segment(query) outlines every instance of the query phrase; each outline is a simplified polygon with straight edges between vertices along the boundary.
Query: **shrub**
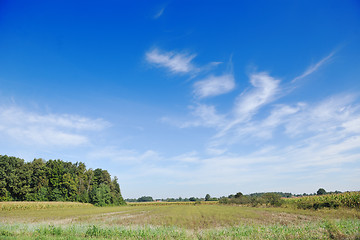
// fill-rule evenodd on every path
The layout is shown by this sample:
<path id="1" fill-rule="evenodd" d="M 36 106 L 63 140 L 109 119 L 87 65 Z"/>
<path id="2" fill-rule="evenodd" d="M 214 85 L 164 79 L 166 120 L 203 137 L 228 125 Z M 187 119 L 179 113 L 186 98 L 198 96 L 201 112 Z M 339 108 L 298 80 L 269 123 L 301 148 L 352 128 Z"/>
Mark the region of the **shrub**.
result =
<path id="1" fill-rule="evenodd" d="M 283 200 L 282 200 L 280 195 L 275 193 L 267 193 L 263 194 L 261 198 L 263 199 L 266 205 L 277 206 L 281 206 L 283 204 Z"/>

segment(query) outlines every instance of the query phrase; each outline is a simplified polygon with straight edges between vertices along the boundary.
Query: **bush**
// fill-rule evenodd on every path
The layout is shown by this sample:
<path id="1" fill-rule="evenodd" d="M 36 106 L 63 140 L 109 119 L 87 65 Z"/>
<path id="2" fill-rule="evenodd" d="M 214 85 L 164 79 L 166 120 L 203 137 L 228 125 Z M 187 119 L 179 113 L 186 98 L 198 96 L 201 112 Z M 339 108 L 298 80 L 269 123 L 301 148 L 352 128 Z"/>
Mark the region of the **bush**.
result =
<path id="1" fill-rule="evenodd" d="M 219 201 L 220 204 L 233 204 L 246 205 L 250 205 L 254 207 L 265 204 L 268 206 L 280 206 L 283 204 L 283 200 L 282 200 L 280 195 L 276 193 L 266 193 L 259 195 L 255 195 L 251 196 L 247 195 L 242 195 L 241 193 L 237 193 L 234 197 L 230 198 L 221 198 Z"/>
<path id="2" fill-rule="evenodd" d="M 283 200 L 282 200 L 280 195 L 275 193 L 266 193 L 264 194 L 263 194 L 261 198 L 263 199 L 265 204 L 267 205 L 276 206 L 281 206 L 283 204 Z"/>

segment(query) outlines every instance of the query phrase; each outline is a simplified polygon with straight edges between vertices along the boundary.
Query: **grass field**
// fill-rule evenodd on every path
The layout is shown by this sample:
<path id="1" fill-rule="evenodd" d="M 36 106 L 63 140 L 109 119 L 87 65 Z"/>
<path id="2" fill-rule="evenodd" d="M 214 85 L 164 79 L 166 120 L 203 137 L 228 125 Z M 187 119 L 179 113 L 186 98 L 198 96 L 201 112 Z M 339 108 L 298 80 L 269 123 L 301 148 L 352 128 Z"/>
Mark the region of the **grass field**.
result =
<path id="1" fill-rule="evenodd" d="M 214 204 L 136 204 L 118 207 L 95 207 L 91 205 L 74 203 L 10 203 L 2 202 L 0 206 L 0 239 L 86 239 L 90 238 L 97 239 L 240 239 L 360 239 L 360 211 L 356 209 L 345 208 L 312 210 L 287 207 L 281 208 L 250 207 Z"/>

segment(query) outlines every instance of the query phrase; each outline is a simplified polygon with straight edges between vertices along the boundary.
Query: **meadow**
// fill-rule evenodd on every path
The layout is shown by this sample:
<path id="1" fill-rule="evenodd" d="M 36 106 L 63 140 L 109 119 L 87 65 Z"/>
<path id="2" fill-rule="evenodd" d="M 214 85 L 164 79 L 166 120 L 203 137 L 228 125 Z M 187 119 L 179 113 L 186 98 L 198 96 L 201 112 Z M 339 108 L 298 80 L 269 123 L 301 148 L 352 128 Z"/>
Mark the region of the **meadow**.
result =
<path id="1" fill-rule="evenodd" d="M 225 205 L 214 203 L 209 204 L 205 202 L 197 203 L 162 203 L 130 204 L 125 206 L 109 207 L 96 207 L 90 204 L 55 202 L 0 202 L 0 239 L 135 239 L 268 239 L 360 239 L 360 212 L 358 208 L 350 208 L 340 207 L 336 209 L 324 208 L 316 210 L 312 209 L 301 209 L 286 205 L 282 207 L 256 207 L 233 205 Z"/>

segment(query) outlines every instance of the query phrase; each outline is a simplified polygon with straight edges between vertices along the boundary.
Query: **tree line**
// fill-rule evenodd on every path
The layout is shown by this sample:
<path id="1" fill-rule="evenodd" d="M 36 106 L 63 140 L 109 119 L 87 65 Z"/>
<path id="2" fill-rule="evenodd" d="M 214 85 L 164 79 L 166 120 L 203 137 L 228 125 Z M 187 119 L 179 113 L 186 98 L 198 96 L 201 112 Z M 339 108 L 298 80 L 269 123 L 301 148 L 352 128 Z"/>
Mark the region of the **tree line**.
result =
<path id="1" fill-rule="evenodd" d="M 341 191 L 330 192 L 326 192 L 326 190 L 320 187 L 317 192 L 312 194 L 295 194 L 279 192 L 252 193 L 244 196 L 241 192 L 235 194 L 231 194 L 227 197 L 222 197 L 219 199 L 219 203 L 226 204 L 241 204 L 254 206 L 263 205 L 277 206 L 281 206 L 284 202 L 283 198 L 305 197 L 306 196 L 315 196 L 341 194 Z M 332 205 L 327 203 L 324 205 Z"/>
<path id="2" fill-rule="evenodd" d="M 128 198 L 124 200 L 127 202 L 150 202 L 154 201 L 163 202 L 190 202 L 209 201 L 218 201 L 219 199 L 220 198 L 212 197 L 211 198 L 210 194 L 206 194 L 204 198 L 193 197 L 187 198 L 177 197 L 179 198 L 154 199 L 150 196 L 143 196 L 139 198 Z"/>
<path id="3" fill-rule="evenodd" d="M 185 202 L 208 201 L 219 201 L 222 203 L 229 203 L 244 202 L 248 203 L 252 202 L 256 205 L 262 203 L 262 202 L 266 203 L 267 202 L 273 204 L 278 204 L 279 201 L 273 199 L 288 198 L 317 195 L 336 194 L 342 193 L 339 191 L 335 191 L 327 192 L 325 189 L 321 188 L 315 193 L 294 194 L 286 192 L 261 192 L 251 193 L 247 195 L 244 195 L 240 192 L 235 194 L 231 194 L 227 197 L 223 196 L 218 198 L 216 197 L 211 197 L 209 193 L 203 198 L 192 197 L 188 198 L 184 198 L 180 197 L 176 198 L 154 199 L 150 196 L 143 196 L 139 198 L 128 198 L 124 200 L 127 202 L 150 202 L 154 201 L 169 202 Z M 241 196 L 245 196 L 240 199 Z"/>
<path id="4" fill-rule="evenodd" d="M 97 169 L 87 169 L 84 163 L 80 162 L 73 163 L 60 160 L 51 160 L 35 159 L 31 162 L 26 162 L 22 159 L 4 155 L 0 155 L 0 201 L 71 201 L 76 202 L 91 203 L 98 206 L 113 205 L 121 205 L 126 203 L 122 197 L 117 177 L 112 179 L 107 170 Z"/>
<path id="5" fill-rule="evenodd" d="M 154 200 L 151 196 L 143 196 L 139 198 L 128 198 L 124 200 L 127 202 L 151 202 L 155 201 L 168 202 L 190 202 L 209 201 L 218 201 L 218 198 L 214 197 L 212 197 L 208 194 L 206 194 L 205 198 L 189 197 L 191 198 L 181 198 L 183 197 L 175 198 L 157 199 Z"/>
<path id="6" fill-rule="evenodd" d="M 268 207 L 268 205 L 273 206 L 280 206 L 283 204 L 283 200 L 280 198 L 282 197 L 279 193 L 271 192 L 264 193 L 258 194 L 254 194 L 244 195 L 240 192 L 237 192 L 239 193 L 229 195 L 228 197 L 223 197 L 219 199 L 219 203 L 224 204 L 239 204 L 250 205 L 254 207 L 260 205 L 266 204 Z"/>

